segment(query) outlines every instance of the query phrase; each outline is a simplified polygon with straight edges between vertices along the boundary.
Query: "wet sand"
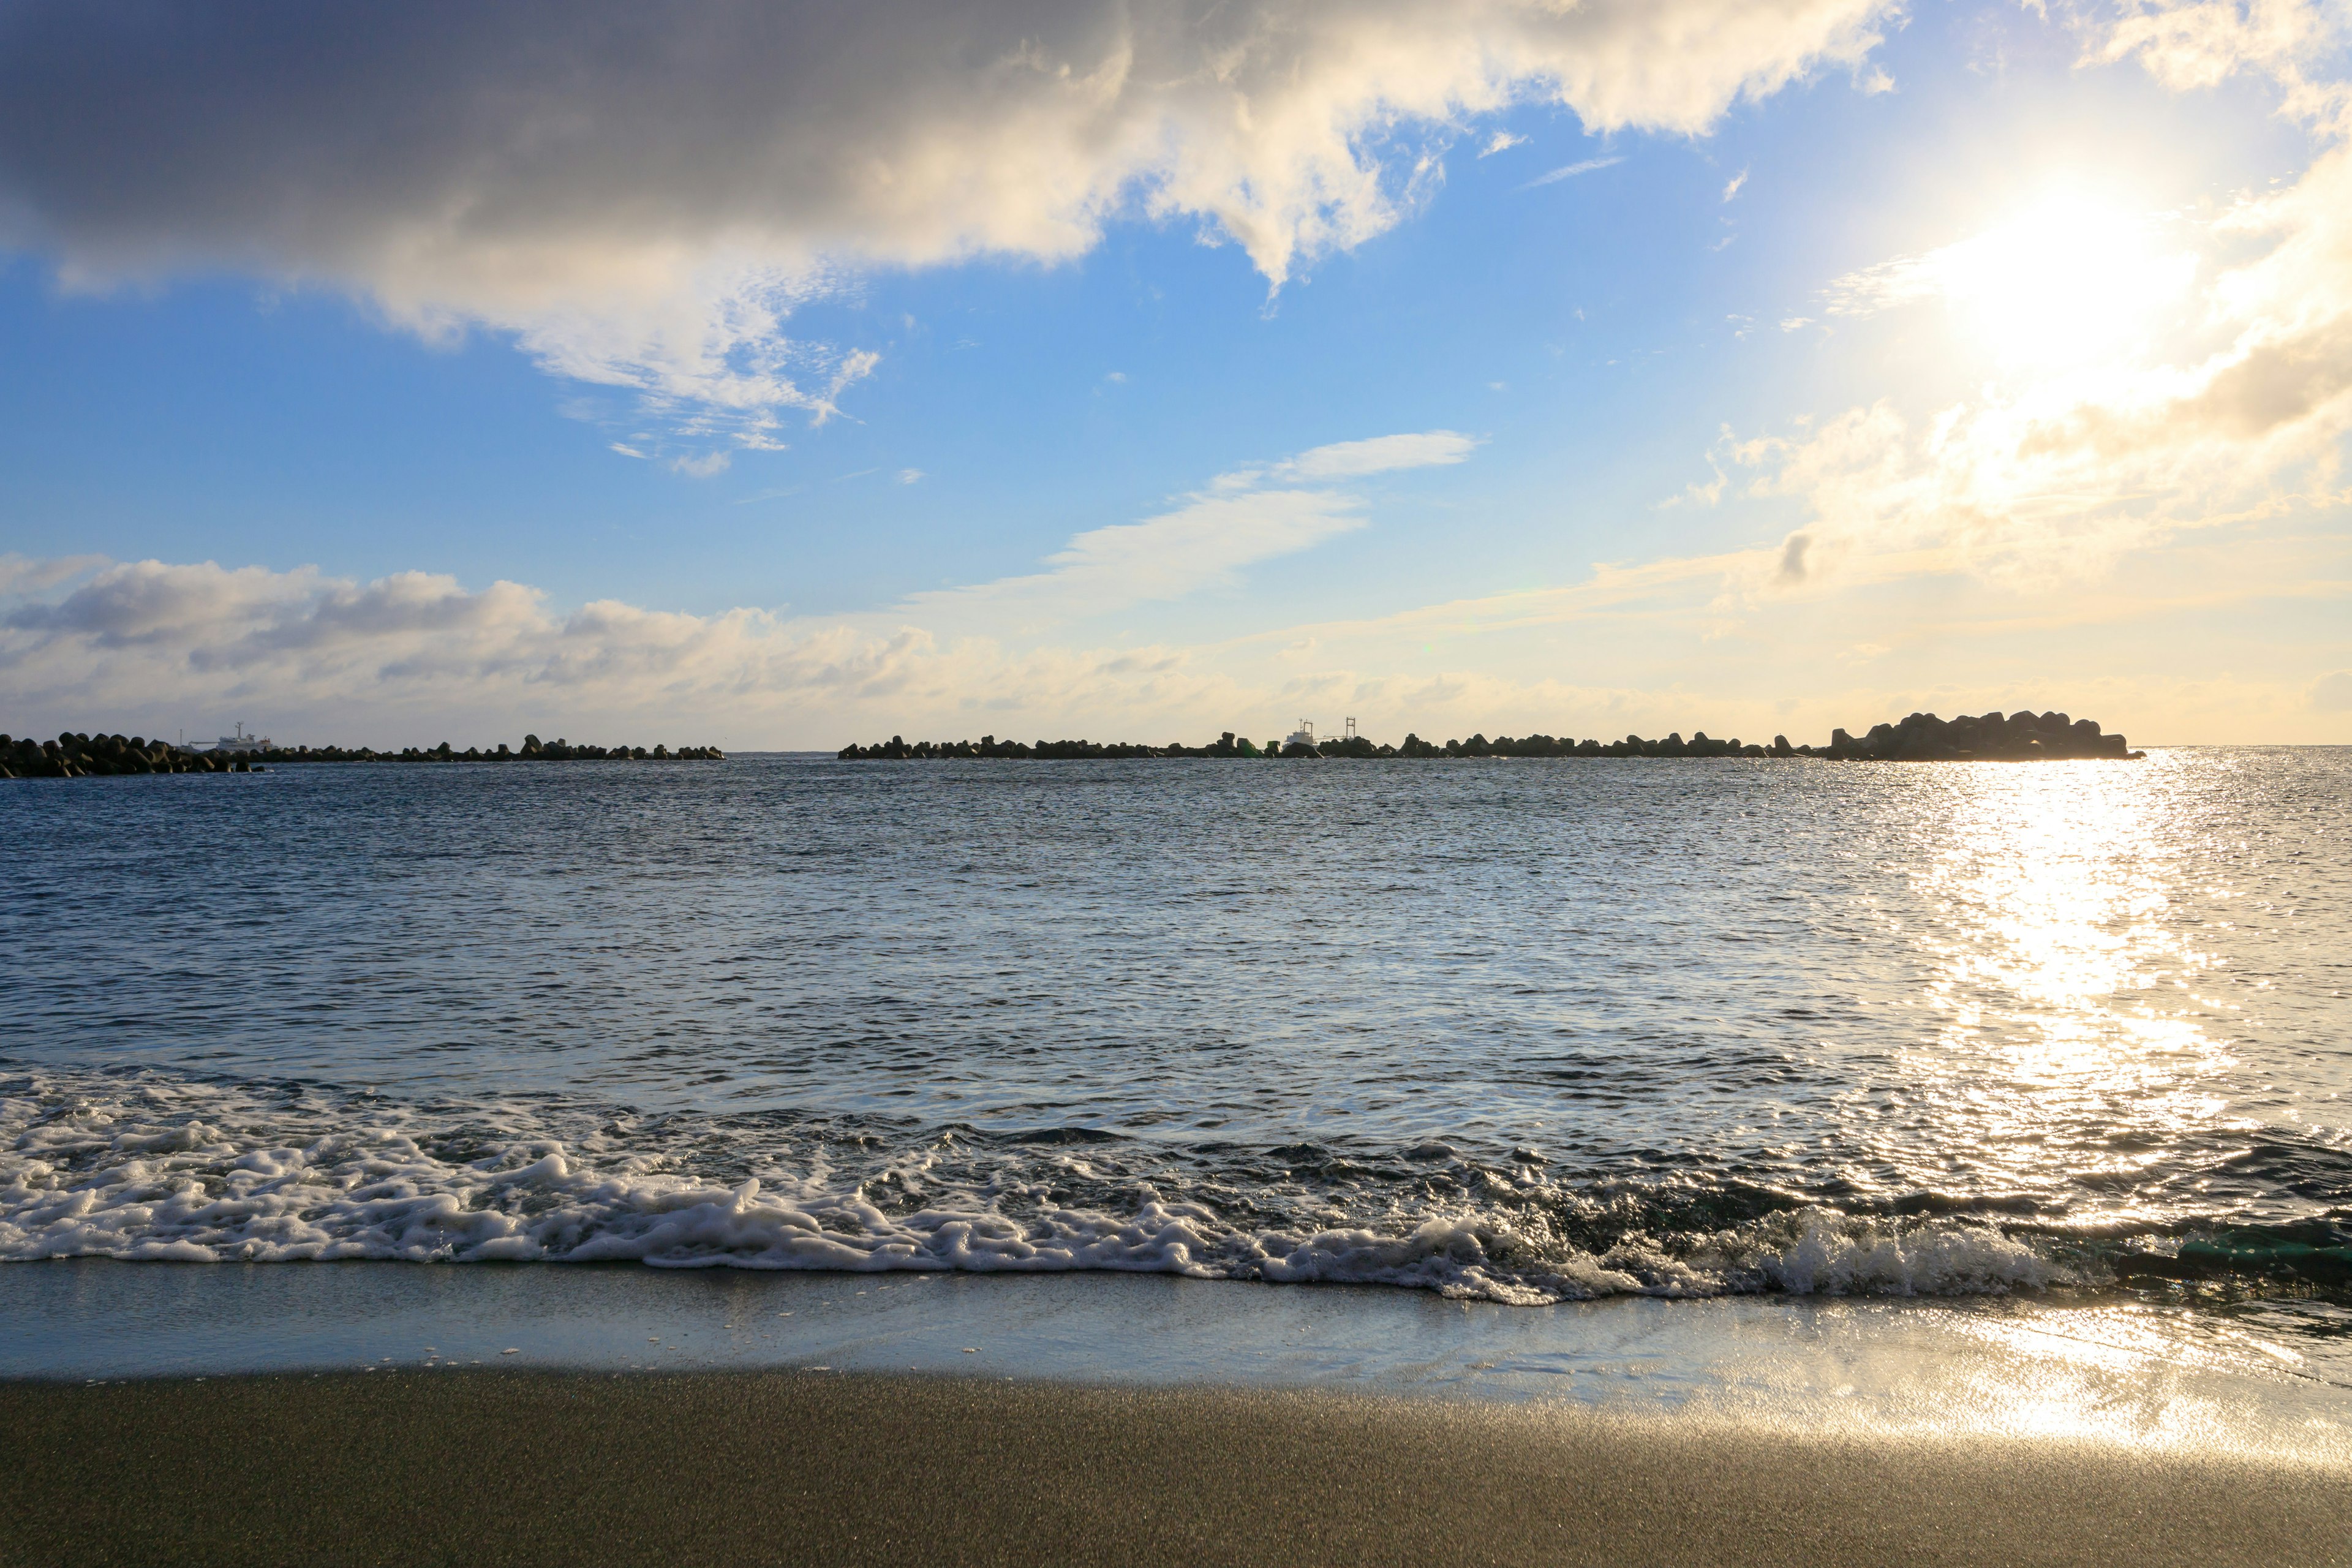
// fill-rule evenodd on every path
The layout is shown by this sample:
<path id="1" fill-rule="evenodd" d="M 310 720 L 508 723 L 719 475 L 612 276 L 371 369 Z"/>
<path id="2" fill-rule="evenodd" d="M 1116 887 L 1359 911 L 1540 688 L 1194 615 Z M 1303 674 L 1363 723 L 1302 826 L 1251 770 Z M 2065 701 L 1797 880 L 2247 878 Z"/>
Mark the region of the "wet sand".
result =
<path id="1" fill-rule="evenodd" d="M 809 1372 L 656 1374 L 389 1371 L 100 1384 L 0 1383 L 0 1562 L 10 1563 L 731 1564 L 783 1563 L 2303 1563 L 2352 1562 L 2352 1470 L 2062 1440 L 1784 1436 L 1759 1426 L 1609 1415 L 1565 1404 L 1492 1405 L 1264 1390 L 1147 1389 Z"/>

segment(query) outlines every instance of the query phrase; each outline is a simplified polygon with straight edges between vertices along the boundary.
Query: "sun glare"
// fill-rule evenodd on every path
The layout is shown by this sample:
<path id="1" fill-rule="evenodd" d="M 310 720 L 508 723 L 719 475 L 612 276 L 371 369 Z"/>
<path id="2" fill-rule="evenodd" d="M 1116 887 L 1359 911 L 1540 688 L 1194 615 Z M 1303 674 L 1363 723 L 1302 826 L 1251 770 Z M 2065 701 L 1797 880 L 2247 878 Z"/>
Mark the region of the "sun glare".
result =
<path id="1" fill-rule="evenodd" d="M 2155 219 L 2053 195 L 1999 226 L 1921 258 L 1932 271 L 1932 285 L 1964 320 L 1971 335 L 2004 363 L 2056 369 L 2127 356 L 2168 334 L 2178 326 L 2198 268 L 2194 255 L 2164 246 Z"/>

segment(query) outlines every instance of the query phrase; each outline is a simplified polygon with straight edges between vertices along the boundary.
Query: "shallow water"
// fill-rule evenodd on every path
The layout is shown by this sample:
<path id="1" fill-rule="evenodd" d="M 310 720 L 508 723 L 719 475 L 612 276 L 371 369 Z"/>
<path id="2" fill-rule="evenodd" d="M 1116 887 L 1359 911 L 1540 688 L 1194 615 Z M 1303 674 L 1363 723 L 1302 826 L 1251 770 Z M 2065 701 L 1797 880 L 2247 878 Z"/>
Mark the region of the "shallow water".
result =
<path id="1" fill-rule="evenodd" d="M 1153 1269 L 1216 1277 L 1397 1282 L 1512 1303 L 1623 1292 L 1958 1293 L 2128 1288 L 2330 1337 L 2352 1328 L 2336 1252 L 2352 1241 L 2352 752 L 2242 749 L 2159 752 L 2142 763 L 1881 765 L 1738 762 L 856 763 L 759 757 L 712 764 L 293 767 L 258 776 L 35 781 L 0 787 L 0 830 L 17 868 L 0 925 L 0 1257 L 611 1258 L 780 1267 Z"/>
<path id="2" fill-rule="evenodd" d="M 1978 1297 L 1933 1302 L 1747 1296 L 1696 1302 L 1622 1297 L 1538 1310 L 1375 1287 L 1253 1288 L 1153 1275 L 982 1276 L 950 1271 L 882 1276 L 721 1269 L 665 1274 L 635 1268 L 151 1267 L 89 1258 L 0 1273 L 0 1380 L 97 1381 L 340 1371 L 409 1374 L 464 1369 L 918 1374 L 1153 1386 L 1213 1384 L 1584 1407 L 1614 1415 L 1863 1436 L 1976 1436 L 2086 1439 L 2138 1448 L 2230 1452 L 2264 1461 L 2352 1468 L 2352 1344 L 2295 1344 L 2181 1305 Z"/>

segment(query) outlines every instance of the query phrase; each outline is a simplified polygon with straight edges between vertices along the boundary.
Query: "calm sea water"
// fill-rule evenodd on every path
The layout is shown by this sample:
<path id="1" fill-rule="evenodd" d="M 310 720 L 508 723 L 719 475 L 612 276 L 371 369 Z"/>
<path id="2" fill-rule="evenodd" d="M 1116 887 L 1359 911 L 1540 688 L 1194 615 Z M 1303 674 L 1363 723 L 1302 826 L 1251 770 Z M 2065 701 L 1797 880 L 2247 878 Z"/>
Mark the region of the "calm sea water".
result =
<path id="1" fill-rule="evenodd" d="M 2330 1335 L 2352 1331 L 2341 1249 L 2352 1239 L 2352 758 L 2332 750 L 2175 750 L 2141 763 L 1905 765 L 1717 762 L 850 763 L 765 756 L 693 765 L 299 766 L 256 776 L 98 779 L 0 784 L 10 892 L 0 903 L 0 1256 L 213 1258 L 593 1259 L 792 1268 L 1160 1270 L 1275 1280 L 1384 1281 L 1524 1304 L 1612 1293 L 2157 1291 Z"/>

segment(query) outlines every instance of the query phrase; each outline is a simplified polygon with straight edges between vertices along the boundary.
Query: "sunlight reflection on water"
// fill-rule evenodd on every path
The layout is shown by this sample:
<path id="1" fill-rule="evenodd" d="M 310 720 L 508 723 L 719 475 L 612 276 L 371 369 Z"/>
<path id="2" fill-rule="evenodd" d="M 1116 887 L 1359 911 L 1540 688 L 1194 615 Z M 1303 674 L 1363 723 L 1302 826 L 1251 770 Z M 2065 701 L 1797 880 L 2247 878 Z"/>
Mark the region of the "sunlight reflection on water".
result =
<path id="1" fill-rule="evenodd" d="M 2180 916 L 2176 874 L 2184 836 L 2174 782 L 2180 763 L 2159 757 L 2137 771 L 2070 763 L 2032 769 L 1988 765 L 1954 769 L 1933 852 L 1913 875 L 1934 917 L 1905 934 L 1933 956 L 1933 973 L 1922 994 L 1941 1026 L 1903 1059 L 1949 1120 L 1952 1145 L 2004 1171 L 2021 1190 L 2049 1174 L 2053 1157 L 2077 1180 L 2126 1184 L 2179 1130 L 2231 1124 L 2216 1081 L 2232 1067 L 2230 1007 L 2199 995 L 2191 980 L 2215 963 Z M 2126 1206 L 2112 1205 L 2105 1218 L 2128 1218 Z"/>

